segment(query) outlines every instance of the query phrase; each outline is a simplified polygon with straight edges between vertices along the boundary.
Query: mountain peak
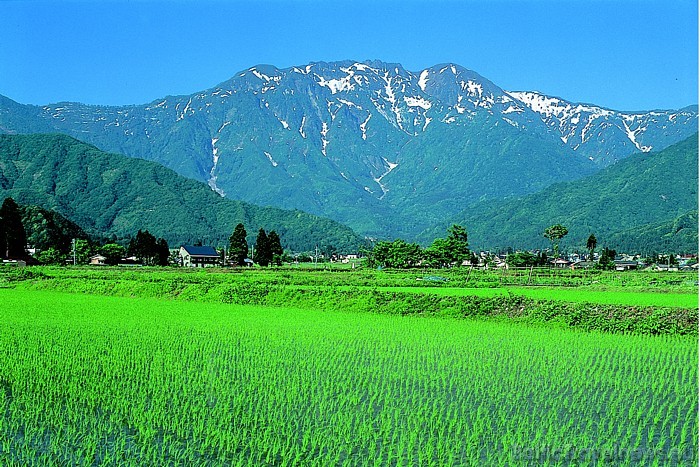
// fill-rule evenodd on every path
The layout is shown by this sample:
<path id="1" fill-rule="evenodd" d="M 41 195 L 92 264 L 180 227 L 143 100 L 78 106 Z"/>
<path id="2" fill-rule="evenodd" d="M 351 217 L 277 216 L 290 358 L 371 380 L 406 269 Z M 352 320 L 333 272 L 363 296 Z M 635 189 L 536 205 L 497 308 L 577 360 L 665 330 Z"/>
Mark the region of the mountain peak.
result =
<path id="1" fill-rule="evenodd" d="M 264 63 L 241 71 L 220 85 L 191 95 L 162 98 L 144 106 L 102 107 L 62 103 L 40 107 L 5 104 L 0 99 L 0 132 L 63 132 L 107 150 L 161 163 L 183 175 L 205 183 L 218 194 L 263 205 L 300 209 L 345 223 L 368 235 L 411 235 L 436 219 L 474 201 L 531 193 L 555 181 L 575 179 L 636 152 L 668 146 L 697 128 L 697 111 L 622 113 L 591 105 L 575 104 L 537 92 L 507 92 L 476 72 L 454 63 L 444 63 L 413 72 L 398 64 L 372 60 L 346 60 L 335 62 L 315 62 L 283 69 Z"/>

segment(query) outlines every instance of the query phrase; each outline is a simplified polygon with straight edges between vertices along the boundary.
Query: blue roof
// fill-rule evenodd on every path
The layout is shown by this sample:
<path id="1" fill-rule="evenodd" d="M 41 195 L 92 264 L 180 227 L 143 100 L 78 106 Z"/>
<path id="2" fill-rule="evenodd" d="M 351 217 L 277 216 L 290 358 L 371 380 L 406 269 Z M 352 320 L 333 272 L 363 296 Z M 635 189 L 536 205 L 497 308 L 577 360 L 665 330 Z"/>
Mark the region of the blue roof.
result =
<path id="1" fill-rule="evenodd" d="M 183 245 L 183 248 L 192 256 L 220 256 L 217 252 L 213 247 L 209 246 L 199 246 Z"/>

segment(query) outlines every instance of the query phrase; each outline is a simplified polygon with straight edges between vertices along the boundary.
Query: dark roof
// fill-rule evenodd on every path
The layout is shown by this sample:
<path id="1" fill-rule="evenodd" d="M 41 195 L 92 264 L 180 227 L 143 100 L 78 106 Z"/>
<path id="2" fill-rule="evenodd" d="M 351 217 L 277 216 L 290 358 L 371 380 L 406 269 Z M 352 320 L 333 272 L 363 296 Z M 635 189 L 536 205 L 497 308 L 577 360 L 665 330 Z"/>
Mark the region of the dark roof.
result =
<path id="1" fill-rule="evenodd" d="M 219 255 L 213 247 L 209 246 L 198 246 L 184 245 L 182 246 L 190 256 L 214 256 L 218 257 Z"/>

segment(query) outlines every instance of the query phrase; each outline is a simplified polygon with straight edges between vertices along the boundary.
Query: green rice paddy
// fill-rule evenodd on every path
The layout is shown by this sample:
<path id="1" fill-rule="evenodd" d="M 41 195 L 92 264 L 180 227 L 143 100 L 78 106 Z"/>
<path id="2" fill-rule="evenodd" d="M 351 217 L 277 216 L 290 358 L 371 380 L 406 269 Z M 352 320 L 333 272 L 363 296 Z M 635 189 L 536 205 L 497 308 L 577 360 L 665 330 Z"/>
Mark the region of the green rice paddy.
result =
<path id="1" fill-rule="evenodd" d="M 697 337 L 606 334 L 496 321 L 442 319 L 278 307 L 244 306 L 199 302 L 73 294 L 17 289 L 0 289 L 0 415 L 0 465 L 12 465 L 522 465 L 698 465 L 698 348 Z"/>

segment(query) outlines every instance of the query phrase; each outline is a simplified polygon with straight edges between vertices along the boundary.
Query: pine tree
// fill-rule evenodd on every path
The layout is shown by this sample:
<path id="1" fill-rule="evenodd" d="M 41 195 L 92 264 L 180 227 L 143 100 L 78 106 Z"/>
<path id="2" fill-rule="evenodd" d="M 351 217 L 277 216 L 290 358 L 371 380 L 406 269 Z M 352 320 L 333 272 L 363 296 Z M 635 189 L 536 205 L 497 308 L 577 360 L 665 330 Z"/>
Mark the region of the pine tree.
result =
<path id="1" fill-rule="evenodd" d="M 27 239 L 18 205 L 12 198 L 8 197 L 4 201 L 0 210 L 0 234 L 2 238 L 0 241 L 0 255 L 5 258 L 21 258 L 26 257 L 26 247 Z"/>
<path id="2" fill-rule="evenodd" d="M 229 239 L 230 242 L 228 255 L 237 265 L 241 266 L 245 265 L 245 260 L 248 255 L 248 244 L 246 239 L 247 233 L 242 223 L 236 224 L 236 226 L 232 234 Z"/>
<path id="3" fill-rule="evenodd" d="M 254 261 L 262 266 L 268 266 L 272 259 L 272 255 L 268 238 L 266 233 L 264 229 L 260 228 L 256 239 Z"/>

